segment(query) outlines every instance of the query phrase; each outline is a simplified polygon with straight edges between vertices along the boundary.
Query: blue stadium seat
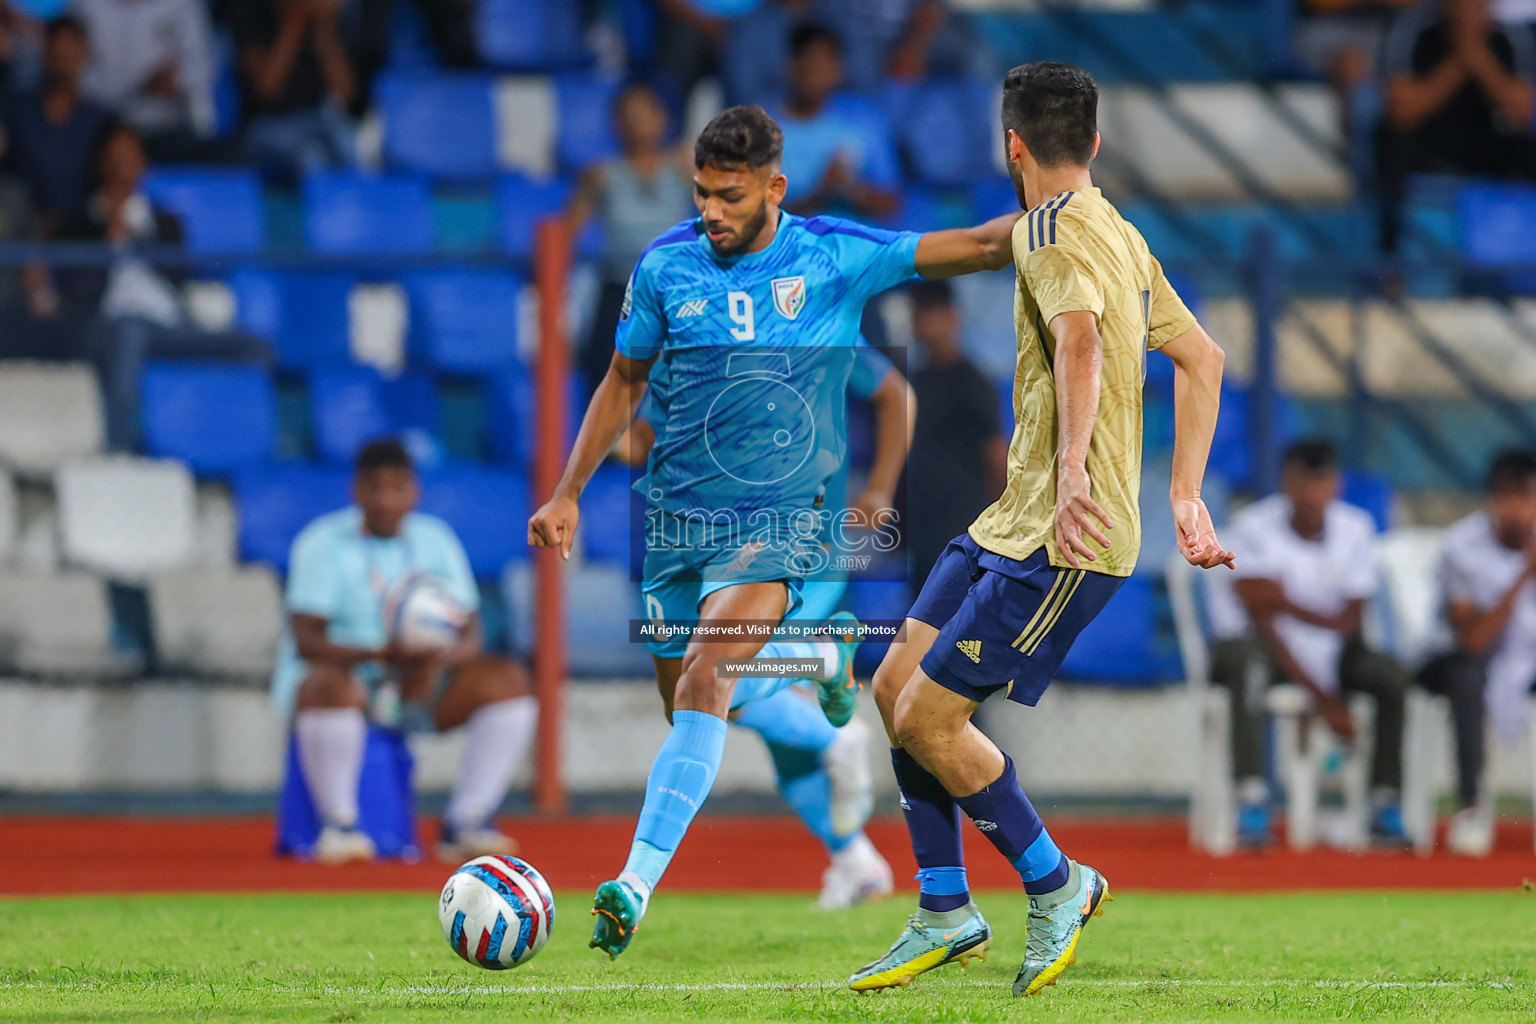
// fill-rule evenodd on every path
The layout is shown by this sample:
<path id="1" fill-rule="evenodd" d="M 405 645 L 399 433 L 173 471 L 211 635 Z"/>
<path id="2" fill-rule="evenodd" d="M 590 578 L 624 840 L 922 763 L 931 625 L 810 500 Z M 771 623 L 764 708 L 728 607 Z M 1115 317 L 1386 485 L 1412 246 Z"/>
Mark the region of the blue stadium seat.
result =
<path id="1" fill-rule="evenodd" d="M 619 148 L 612 126 L 612 103 L 622 84 L 619 79 L 607 76 L 567 75 L 556 80 L 558 123 L 555 146 L 557 159 L 561 167 L 573 173 L 578 172 L 617 153 Z"/>
<path id="2" fill-rule="evenodd" d="M 418 432 L 433 446 L 441 431 L 441 410 L 432 380 L 419 374 L 407 374 L 388 380 L 371 367 L 350 366 L 319 369 L 308 377 L 315 448 L 324 461 L 348 465 L 360 448 L 372 439 Z"/>
<path id="3" fill-rule="evenodd" d="M 1013 403 L 1013 393 L 1014 381 L 1011 375 L 996 380 L 998 413 L 999 419 L 999 431 L 1005 439 L 1011 438 L 1015 428 L 1015 417 Z"/>
<path id="4" fill-rule="evenodd" d="M 473 570 L 478 577 L 499 579 L 508 562 L 527 558 L 527 520 L 529 513 L 528 483 L 523 475 L 513 470 L 470 465 L 451 465 L 422 475 L 421 511 L 435 515 L 446 521 L 458 535 L 466 550 Z"/>
<path id="5" fill-rule="evenodd" d="M 580 5 L 566 0 L 481 0 L 476 6 L 476 33 L 482 58 L 489 65 L 505 69 L 531 71 L 552 71 L 581 65 L 588 60 L 582 40 Z"/>
<path id="6" fill-rule="evenodd" d="M 199 475 L 223 475 L 267 461 L 272 455 L 275 436 L 275 401 L 269 376 L 262 367 L 214 362 L 154 362 L 145 367 L 141 380 L 141 416 L 145 447 L 150 454 L 183 460 Z"/>
<path id="7" fill-rule="evenodd" d="M 240 549 L 243 560 L 270 563 L 281 572 L 286 572 L 293 539 L 301 529 L 319 516 L 350 504 L 351 473 L 348 469 L 297 464 L 276 464 L 247 469 L 236 476 L 234 490 L 240 528 Z"/>
<path id="8" fill-rule="evenodd" d="M 434 233 L 431 190 L 423 179 L 404 176 L 370 176 L 347 172 L 324 172 L 308 175 L 303 186 L 305 233 L 308 246 L 315 252 L 332 255 L 404 254 L 427 252 L 432 248 Z"/>
<path id="9" fill-rule="evenodd" d="M 451 269 L 414 272 L 402 280 L 410 302 L 410 345 L 412 352 L 430 366 L 455 372 L 480 373 L 494 372 L 518 365 L 517 328 L 519 297 L 524 282 L 510 273 L 488 270 Z"/>
<path id="10" fill-rule="evenodd" d="M 569 182 L 558 178 L 540 179 L 514 174 L 503 177 L 497 184 L 496 195 L 499 240 L 504 253 L 524 259 L 530 259 L 534 252 L 538 222 L 563 210 L 570 197 L 572 186 Z M 597 258 L 603 254 L 604 245 L 600 222 L 595 218 L 588 221 L 576 244 L 576 256 L 585 259 Z"/>
<path id="11" fill-rule="evenodd" d="M 350 363 L 350 316 L 348 303 L 353 281 L 343 273 L 309 273 L 243 269 L 231 275 L 229 282 L 236 297 L 239 327 L 273 341 L 284 367 L 300 368 Z"/>
<path id="12" fill-rule="evenodd" d="M 1384 532 L 1391 529 L 1395 496 L 1391 481 L 1387 476 L 1369 471 L 1349 470 L 1343 474 L 1340 497 L 1344 501 L 1370 513 L 1378 531 Z"/>
<path id="13" fill-rule="evenodd" d="M 1142 576 L 1133 576 L 1127 580 L 1101 613 L 1082 630 L 1062 665 L 1059 676 L 1070 679 L 1135 685 L 1167 681 L 1178 677 L 1178 667 L 1160 647 L 1155 596 L 1152 581 Z"/>
<path id="14" fill-rule="evenodd" d="M 326 462 L 348 464 L 360 448 L 369 441 L 393 433 L 393 425 L 384 401 L 382 377 L 372 367 L 348 366 L 319 369 L 309 376 L 309 389 L 314 440 L 317 453 Z"/>
<path id="15" fill-rule="evenodd" d="M 907 615 L 912 599 L 911 589 L 907 581 L 869 580 L 854 580 L 849 583 L 846 601 L 847 607 L 863 622 L 885 621 L 898 623 Z M 855 669 L 861 674 L 871 674 L 879 664 L 889 646 L 889 640 L 870 640 L 862 644 L 855 656 Z"/>
<path id="16" fill-rule="evenodd" d="M 383 77 L 375 93 L 383 117 L 385 156 L 391 165 L 405 171 L 449 179 L 490 179 L 497 171 L 496 123 L 491 80 L 479 75 L 442 73 L 433 75 L 392 73 Z"/>
<path id="17" fill-rule="evenodd" d="M 975 221 L 982 221 L 1019 210 L 1017 193 L 1011 180 L 1008 176 L 990 173 L 975 183 L 968 191 Z"/>
<path id="18" fill-rule="evenodd" d="M 992 172 L 994 150 L 997 144 L 991 85 L 971 79 L 939 79 L 920 83 L 895 85 L 887 98 L 886 111 L 907 165 L 920 183 L 947 187 L 971 185 Z"/>
<path id="19" fill-rule="evenodd" d="M 633 526 L 637 519 L 643 519 L 643 507 L 631 502 L 641 498 L 631 488 L 631 473 L 628 467 L 614 464 L 601 466 L 593 476 L 581 497 L 581 529 L 579 533 L 583 552 L 589 560 L 616 564 L 627 568 L 631 565 Z M 643 545 L 643 531 L 639 537 Z"/>
<path id="20" fill-rule="evenodd" d="M 495 376 L 489 383 L 489 430 L 492 452 L 497 459 L 523 467 L 532 467 L 536 446 L 536 417 L 535 386 L 533 378 L 525 369 L 519 368 Z M 584 407 L 582 382 L 573 375 L 568 382 L 566 438 L 562 442 L 567 444 L 574 439 Z"/>
<path id="21" fill-rule="evenodd" d="M 144 191 L 153 203 L 180 218 L 188 250 L 195 253 L 212 252 L 223 253 L 260 251 L 266 242 L 260 179 L 255 171 L 180 167 L 150 171 L 144 178 Z"/>

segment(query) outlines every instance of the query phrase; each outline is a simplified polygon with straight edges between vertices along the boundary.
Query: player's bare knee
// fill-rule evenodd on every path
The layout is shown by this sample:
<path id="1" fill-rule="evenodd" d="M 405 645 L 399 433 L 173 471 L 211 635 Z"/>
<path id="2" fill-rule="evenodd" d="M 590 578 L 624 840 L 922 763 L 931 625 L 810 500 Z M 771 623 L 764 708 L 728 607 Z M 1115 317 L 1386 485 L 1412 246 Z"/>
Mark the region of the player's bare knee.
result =
<path id="1" fill-rule="evenodd" d="M 324 709 L 328 708 L 365 707 L 366 696 L 362 688 L 348 671 L 337 666 L 314 664 L 310 668 L 297 693 L 296 706 L 300 708 Z"/>

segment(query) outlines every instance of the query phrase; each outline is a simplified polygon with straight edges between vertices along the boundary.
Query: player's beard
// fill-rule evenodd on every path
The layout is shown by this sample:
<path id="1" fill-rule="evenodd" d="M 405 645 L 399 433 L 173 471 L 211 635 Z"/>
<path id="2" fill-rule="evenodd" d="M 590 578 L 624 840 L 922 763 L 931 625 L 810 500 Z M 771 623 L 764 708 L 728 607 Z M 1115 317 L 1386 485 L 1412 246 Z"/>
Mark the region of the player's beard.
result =
<path id="1" fill-rule="evenodd" d="M 734 240 L 725 245 L 710 242 L 717 256 L 727 258 L 739 255 L 763 232 L 768 220 L 768 204 L 765 200 L 741 232 L 734 235 Z"/>
<path id="2" fill-rule="evenodd" d="M 1020 209 L 1027 210 L 1028 208 L 1022 170 L 1022 166 L 1009 161 L 1008 166 L 1009 177 L 1015 189 Z"/>

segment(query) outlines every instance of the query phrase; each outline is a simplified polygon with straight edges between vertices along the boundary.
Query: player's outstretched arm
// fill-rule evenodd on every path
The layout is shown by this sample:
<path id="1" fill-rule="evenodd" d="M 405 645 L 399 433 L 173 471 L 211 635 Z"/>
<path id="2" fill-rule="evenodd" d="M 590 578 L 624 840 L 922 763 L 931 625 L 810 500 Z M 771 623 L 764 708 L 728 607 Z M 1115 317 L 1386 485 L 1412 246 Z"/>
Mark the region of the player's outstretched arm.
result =
<path id="1" fill-rule="evenodd" d="M 1115 526 L 1106 512 L 1093 500 L 1086 462 L 1100 400 L 1103 344 L 1094 312 L 1082 310 L 1060 313 L 1050 321 L 1050 331 L 1056 342 L 1053 368 L 1056 385 L 1057 425 L 1057 494 L 1055 514 L 1055 537 L 1058 549 L 1073 568 L 1080 568 L 1080 560 L 1097 561 L 1097 555 L 1087 542 L 1089 538 L 1106 551 L 1111 544 L 1105 532 Z"/>
<path id="2" fill-rule="evenodd" d="M 636 360 L 615 351 L 609 370 L 595 391 L 587 409 L 566 467 L 553 495 L 529 520 L 529 542 L 532 546 L 558 548 L 562 558 L 568 559 L 578 519 L 578 498 L 588 481 L 633 418 L 646 389 L 649 371 L 654 359 Z"/>
<path id="3" fill-rule="evenodd" d="M 1233 567 L 1234 555 L 1222 548 L 1201 495 L 1204 475 L 1220 404 L 1220 390 L 1225 358 L 1224 352 L 1197 323 L 1161 349 L 1175 364 L 1175 435 L 1170 496 L 1176 524 L 1178 549 L 1190 563 L 1207 569 L 1223 564 Z"/>
<path id="4" fill-rule="evenodd" d="M 1022 215 L 1022 210 L 998 217 L 974 227 L 930 232 L 919 238 L 915 261 L 917 272 L 929 279 L 947 278 L 987 270 L 1003 269 L 1013 263 L 1012 228 Z"/>

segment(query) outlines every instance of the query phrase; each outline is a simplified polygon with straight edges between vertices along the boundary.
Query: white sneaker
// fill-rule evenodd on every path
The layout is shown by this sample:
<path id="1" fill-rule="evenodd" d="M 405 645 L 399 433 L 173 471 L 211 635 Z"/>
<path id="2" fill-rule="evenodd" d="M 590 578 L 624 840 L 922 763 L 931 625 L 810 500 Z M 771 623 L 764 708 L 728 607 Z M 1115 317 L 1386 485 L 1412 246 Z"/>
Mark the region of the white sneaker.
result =
<path id="1" fill-rule="evenodd" d="M 314 859 L 323 864 L 338 865 L 356 861 L 372 861 L 376 855 L 375 844 L 368 835 L 356 827 L 346 828 L 328 824 L 323 827 L 314 849 Z"/>
<path id="2" fill-rule="evenodd" d="M 436 846 L 434 852 L 440 860 L 450 863 L 462 863 L 480 856 L 493 855 L 515 856 L 519 848 L 515 840 L 498 830 L 489 822 L 477 828 L 453 828 L 445 822 L 442 836 Z"/>
<path id="3" fill-rule="evenodd" d="M 860 720 L 854 720 L 839 729 L 836 738 L 822 755 L 822 761 L 829 777 L 831 793 L 830 817 L 833 832 L 838 835 L 847 835 L 862 829 L 872 812 L 874 803 L 874 786 L 869 753 L 869 730 Z"/>
<path id="4" fill-rule="evenodd" d="M 864 834 L 860 833 L 847 847 L 833 855 L 832 863 L 823 874 L 823 885 L 817 904 L 823 909 L 831 910 L 844 909 L 890 895 L 894 889 L 893 875 L 889 865 Z"/>
<path id="5" fill-rule="evenodd" d="M 1446 842 L 1447 848 L 1456 855 L 1481 858 L 1489 855 L 1493 846 L 1494 832 L 1491 817 L 1475 807 L 1459 810 L 1450 819 Z"/>

